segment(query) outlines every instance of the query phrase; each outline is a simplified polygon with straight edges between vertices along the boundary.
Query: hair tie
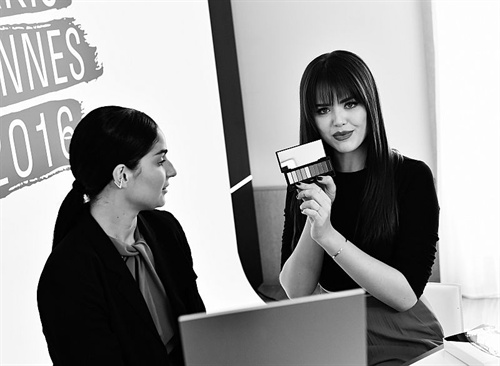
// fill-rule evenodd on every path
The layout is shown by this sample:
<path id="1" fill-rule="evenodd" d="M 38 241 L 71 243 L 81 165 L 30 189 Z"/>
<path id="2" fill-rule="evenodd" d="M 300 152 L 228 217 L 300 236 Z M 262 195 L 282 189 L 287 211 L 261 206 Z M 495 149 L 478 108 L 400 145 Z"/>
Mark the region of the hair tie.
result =
<path id="1" fill-rule="evenodd" d="M 90 199 L 84 187 L 79 181 L 75 180 L 73 183 L 72 187 L 72 191 L 81 199 L 82 203 L 86 203 L 90 201 Z"/>

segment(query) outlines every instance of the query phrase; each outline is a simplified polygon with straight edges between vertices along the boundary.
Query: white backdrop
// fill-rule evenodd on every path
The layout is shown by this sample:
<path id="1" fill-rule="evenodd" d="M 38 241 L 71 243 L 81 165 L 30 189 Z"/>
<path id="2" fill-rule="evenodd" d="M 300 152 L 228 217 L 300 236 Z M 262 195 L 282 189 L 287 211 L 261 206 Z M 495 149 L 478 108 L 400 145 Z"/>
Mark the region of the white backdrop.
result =
<path id="1" fill-rule="evenodd" d="M 500 232 L 498 224 L 500 220 L 500 67 L 500 1 L 464 1 L 453 3 L 442 1 L 433 1 L 436 40 L 437 60 L 436 66 L 438 126 L 438 190 L 441 208 L 440 249 L 442 282 L 457 283 L 462 285 L 462 295 L 472 298 L 500 297 Z"/>
<path id="2" fill-rule="evenodd" d="M 8 31 L 15 25 L 53 24 L 54 20 L 74 18 L 72 22 L 80 29 L 88 44 L 96 49 L 95 61 L 102 73 L 97 77 L 65 87 L 63 83 L 52 89 L 50 85 L 37 95 L 0 107 L 2 131 L 1 141 L 2 167 L 0 183 L 5 185 L 7 170 L 4 163 L 17 159 L 18 172 L 28 170 L 29 156 L 25 151 L 32 150 L 32 164 L 38 164 L 47 151 L 37 151 L 37 145 L 25 143 L 33 136 L 42 136 L 42 131 L 28 131 L 23 135 L 21 125 L 7 116 L 50 101 L 72 99 L 80 102 L 83 115 L 98 106 L 113 104 L 136 108 L 147 113 L 159 124 L 166 136 L 170 159 L 179 173 L 172 179 L 165 208 L 179 219 L 191 245 L 200 292 L 209 312 L 254 305 L 262 303 L 248 283 L 242 270 L 237 251 L 215 65 L 207 1 L 74 1 L 62 9 L 12 15 L 0 17 L 0 27 Z M 0 365 L 35 365 L 50 364 L 36 306 L 36 287 L 40 273 L 51 248 L 52 231 L 59 205 L 70 188 L 73 178 L 69 170 L 58 174 L 39 176 L 0 199 L 1 234 L 0 239 L 0 326 Z M 0 73 L 4 82 L 12 79 L 6 64 L 14 65 L 9 50 L 8 38 L 2 37 L 4 55 L 0 54 L 1 66 Z M 71 56 L 74 62 L 73 74 L 78 74 L 81 64 L 70 47 L 69 52 L 53 49 L 52 58 L 55 65 L 64 65 L 64 58 Z M 68 43 L 75 45 L 77 39 L 73 32 Z M 47 118 L 46 125 L 56 124 L 55 120 Z M 8 126 L 15 132 L 9 141 Z M 37 74 L 33 62 L 31 70 L 35 79 Z M 12 158 L 12 150 L 22 151 Z M 54 0 L 43 2 L 47 4 L 59 3 Z M 65 73 L 61 69 L 59 79 Z M 10 142 L 17 139 L 15 146 Z"/>

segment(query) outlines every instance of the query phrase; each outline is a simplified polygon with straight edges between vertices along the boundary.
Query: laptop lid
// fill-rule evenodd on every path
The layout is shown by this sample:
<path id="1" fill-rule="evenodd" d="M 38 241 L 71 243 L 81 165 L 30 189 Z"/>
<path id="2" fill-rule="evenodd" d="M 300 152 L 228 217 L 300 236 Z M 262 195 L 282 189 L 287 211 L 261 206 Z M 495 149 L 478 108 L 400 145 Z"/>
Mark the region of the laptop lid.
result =
<path id="1" fill-rule="evenodd" d="M 365 293 L 362 288 L 334 293 L 314 295 L 297 299 L 279 301 L 256 307 L 209 314 L 204 313 L 181 316 L 179 319 L 186 366 L 213 365 L 221 366 L 294 365 L 367 365 L 366 340 L 366 320 Z"/>

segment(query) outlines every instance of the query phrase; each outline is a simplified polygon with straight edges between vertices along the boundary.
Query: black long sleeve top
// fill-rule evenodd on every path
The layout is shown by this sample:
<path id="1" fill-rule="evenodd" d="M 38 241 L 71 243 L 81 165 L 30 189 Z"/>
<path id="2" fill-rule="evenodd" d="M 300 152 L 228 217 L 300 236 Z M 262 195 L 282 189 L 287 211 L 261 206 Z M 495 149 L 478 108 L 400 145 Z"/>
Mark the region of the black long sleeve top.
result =
<path id="1" fill-rule="evenodd" d="M 355 228 L 361 205 L 361 199 L 367 176 L 366 170 L 349 173 L 337 172 L 334 180 L 337 187 L 336 197 L 332 205 L 331 216 L 331 221 L 334 228 L 350 241 L 368 254 L 399 270 L 407 279 L 415 294 L 419 299 L 431 274 L 436 252 L 436 247 L 438 239 L 439 207 L 431 169 L 423 162 L 403 156 L 403 162 L 396 168 L 395 177 L 399 218 L 399 224 L 396 236 L 392 243 L 377 243 L 371 246 L 366 245 L 361 238 L 357 238 Z M 323 288 L 329 291 L 340 291 L 359 287 L 334 261 L 330 256 L 325 254 L 319 282 Z M 298 241 L 298 235 L 293 239 L 293 224 L 294 220 L 290 212 L 290 207 L 297 194 L 294 190 L 289 190 L 286 197 L 285 212 L 285 221 L 282 239 L 282 266 L 292 253 L 292 240 Z"/>

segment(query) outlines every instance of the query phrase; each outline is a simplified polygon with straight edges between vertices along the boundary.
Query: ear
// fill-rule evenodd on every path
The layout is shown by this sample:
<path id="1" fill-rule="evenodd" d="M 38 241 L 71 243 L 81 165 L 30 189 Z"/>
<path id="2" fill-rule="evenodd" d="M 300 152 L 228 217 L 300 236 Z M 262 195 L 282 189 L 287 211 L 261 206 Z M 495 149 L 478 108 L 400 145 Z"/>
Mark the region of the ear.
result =
<path id="1" fill-rule="evenodd" d="M 126 180 L 125 175 L 125 165 L 123 164 L 118 164 L 113 170 L 113 181 L 117 188 L 120 189 L 123 187 L 124 180 Z"/>

